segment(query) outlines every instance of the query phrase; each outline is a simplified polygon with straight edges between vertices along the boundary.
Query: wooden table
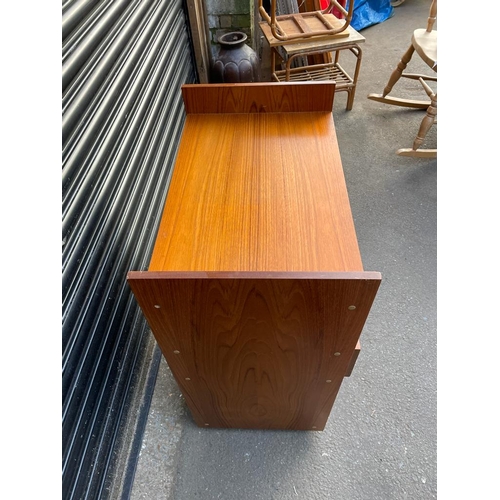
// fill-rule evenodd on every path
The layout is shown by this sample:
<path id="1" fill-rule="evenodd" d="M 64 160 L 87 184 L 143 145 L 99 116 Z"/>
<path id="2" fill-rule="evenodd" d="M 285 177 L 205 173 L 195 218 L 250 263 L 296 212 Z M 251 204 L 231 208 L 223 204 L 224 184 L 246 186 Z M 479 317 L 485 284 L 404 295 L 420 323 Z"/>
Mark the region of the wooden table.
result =
<path id="1" fill-rule="evenodd" d="M 363 271 L 332 116 L 335 83 L 331 82 L 183 85 L 182 89 L 187 116 L 157 238 L 148 271 L 129 271 L 128 281 L 199 427 L 323 430 L 343 379 L 351 369 L 360 335 L 381 280 L 380 273 Z"/>
<path id="2" fill-rule="evenodd" d="M 324 39 L 319 38 L 299 43 L 295 41 L 284 43 L 273 37 L 270 27 L 267 22 L 260 22 L 259 26 L 270 47 L 271 53 L 271 73 L 272 80 L 277 82 L 300 81 L 319 81 L 332 80 L 336 82 L 336 92 L 344 91 L 348 93 L 346 109 L 351 110 L 353 106 L 355 94 L 362 58 L 362 51 L 359 45 L 365 42 L 365 37 L 350 26 L 345 30 L 345 36 L 331 37 Z M 342 51 L 348 51 L 354 55 L 355 59 L 354 71 L 348 71 L 340 63 L 340 55 Z M 311 62 L 295 67 L 293 63 L 300 58 L 310 58 Z M 285 69 L 277 69 L 279 60 L 284 62 Z M 331 58 L 330 53 L 335 54 Z"/>

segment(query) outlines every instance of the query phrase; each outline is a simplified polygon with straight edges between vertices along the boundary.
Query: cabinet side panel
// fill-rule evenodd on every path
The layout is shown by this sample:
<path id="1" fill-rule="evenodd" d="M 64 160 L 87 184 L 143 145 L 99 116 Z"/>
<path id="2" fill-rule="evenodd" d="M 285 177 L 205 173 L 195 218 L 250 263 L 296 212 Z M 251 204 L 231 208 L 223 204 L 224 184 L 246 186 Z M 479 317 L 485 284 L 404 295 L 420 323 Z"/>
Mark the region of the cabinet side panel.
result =
<path id="1" fill-rule="evenodd" d="M 177 279 L 144 277 L 128 280 L 198 425 L 230 428 L 320 430 L 324 428 L 342 381 L 347 372 L 362 329 L 380 283 L 379 279 Z"/>

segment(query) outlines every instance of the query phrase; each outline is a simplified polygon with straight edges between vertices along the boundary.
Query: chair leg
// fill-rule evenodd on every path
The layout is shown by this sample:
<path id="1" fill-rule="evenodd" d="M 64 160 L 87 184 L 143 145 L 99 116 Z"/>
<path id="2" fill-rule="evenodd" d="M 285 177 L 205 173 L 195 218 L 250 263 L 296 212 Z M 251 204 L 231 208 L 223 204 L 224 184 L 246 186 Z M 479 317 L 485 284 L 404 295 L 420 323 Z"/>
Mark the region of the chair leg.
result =
<path id="1" fill-rule="evenodd" d="M 426 135 L 430 128 L 434 123 L 435 119 L 437 115 L 437 95 L 435 100 L 433 100 L 426 113 L 422 121 L 418 132 L 413 145 L 413 149 L 416 150 L 421 146 L 424 140 Z"/>
<path id="2" fill-rule="evenodd" d="M 382 94 L 378 94 L 372 93 L 367 96 L 368 99 L 388 104 L 419 109 L 426 109 L 430 105 L 429 101 L 412 100 L 388 96 L 394 86 L 397 82 L 404 75 L 403 73 L 412 57 L 415 50 L 412 44 L 401 59 L 396 68 L 392 73 L 386 86 Z"/>
<path id="3" fill-rule="evenodd" d="M 396 68 L 391 75 L 387 84 L 381 96 L 385 97 L 388 93 L 389 94 L 393 87 L 396 83 L 401 77 L 404 70 L 406 69 L 407 65 L 411 59 L 413 54 L 415 50 L 412 44 L 403 56 L 398 64 Z"/>
<path id="4" fill-rule="evenodd" d="M 397 155 L 405 156 L 432 158 L 437 157 L 437 149 L 419 149 L 421 146 L 429 130 L 436 120 L 437 112 L 437 94 L 432 93 L 430 96 L 431 98 L 431 104 L 428 108 L 426 114 L 421 122 L 420 127 L 411 149 L 407 148 L 397 150 Z"/>
<path id="5" fill-rule="evenodd" d="M 360 68 L 362 57 L 362 50 L 357 46 L 350 49 L 351 52 L 355 55 L 356 59 L 356 64 L 354 74 L 352 79 L 354 84 L 352 88 L 348 92 L 348 98 L 347 103 L 346 110 L 352 110 L 357 84 Z M 336 63 L 338 59 L 338 53 L 341 51 L 337 51 L 336 58 Z"/>

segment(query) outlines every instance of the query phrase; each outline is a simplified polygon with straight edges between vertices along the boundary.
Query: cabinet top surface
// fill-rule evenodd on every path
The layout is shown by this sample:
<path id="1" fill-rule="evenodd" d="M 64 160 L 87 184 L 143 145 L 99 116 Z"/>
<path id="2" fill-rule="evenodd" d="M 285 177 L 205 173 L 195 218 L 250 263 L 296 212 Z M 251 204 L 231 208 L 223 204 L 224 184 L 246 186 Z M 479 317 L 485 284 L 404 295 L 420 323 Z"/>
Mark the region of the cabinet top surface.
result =
<path id="1" fill-rule="evenodd" d="M 185 125 L 149 269 L 153 271 L 363 271 L 331 112 L 302 112 L 294 113 L 188 114 Z"/>

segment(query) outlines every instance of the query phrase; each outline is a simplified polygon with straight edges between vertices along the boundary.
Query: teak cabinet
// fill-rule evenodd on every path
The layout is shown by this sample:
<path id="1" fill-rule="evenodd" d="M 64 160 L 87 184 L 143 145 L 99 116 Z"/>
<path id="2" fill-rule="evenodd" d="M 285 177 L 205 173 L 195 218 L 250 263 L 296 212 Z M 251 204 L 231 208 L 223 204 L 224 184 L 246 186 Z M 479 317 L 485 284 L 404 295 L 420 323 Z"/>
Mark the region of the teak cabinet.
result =
<path id="1" fill-rule="evenodd" d="M 187 115 L 174 170 L 148 271 L 129 271 L 128 281 L 198 426 L 206 427 L 323 430 L 344 377 L 349 374 L 359 348 L 358 340 L 382 278 L 378 272 L 363 271 L 338 147 L 332 113 L 335 84 L 331 82 L 183 85 L 182 90 Z"/>

